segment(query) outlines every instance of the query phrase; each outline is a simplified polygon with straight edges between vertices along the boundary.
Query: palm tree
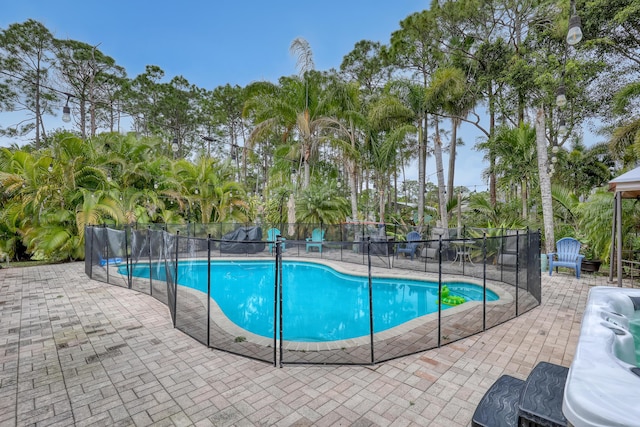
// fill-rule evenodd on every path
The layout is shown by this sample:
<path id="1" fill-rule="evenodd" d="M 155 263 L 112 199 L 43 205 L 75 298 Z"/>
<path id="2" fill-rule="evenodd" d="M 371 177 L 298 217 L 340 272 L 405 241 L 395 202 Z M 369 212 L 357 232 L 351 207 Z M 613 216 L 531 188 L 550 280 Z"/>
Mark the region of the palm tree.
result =
<path id="1" fill-rule="evenodd" d="M 564 185 L 569 185 L 578 196 L 586 197 L 593 189 L 604 185 L 612 178 L 610 169 L 614 164 L 606 143 L 596 144 L 587 148 L 582 141 L 578 139 L 574 139 L 571 149 L 567 151 L 561 150 L 558 156 L 559 161 L 562 161 L 562 165 L 558 169 L 556 182 L 560 182 Z"/>
<path id="2" fill-rule="evenodd" d="M 312 52 L 307 41 L 298 37 L 291 44 L 290 51 L 298 56 L 299 75 L 295 77 L 282 77 L 278 85 L 262 82 L 251 84 L 246 88 L 248 98 L 243 112 L 243 116 L 253 115 L 256 126 L 249 136 L 248 141 L 249 148 L 274 133 L 280 135 L 283 143 L 289 145 L 294 142 L 289 159 L 298 161 L 300 168 L 304 171 L 302 187 L 306 189 L 310 185 L 311 173 L 310 162 L 318 154 L 323 129 L 332 124 L 327 122 L 326 113 L 330 110 L 331 100 L 322 89 L 324 78 L 322 74 L 314 71 Z"/>
<path id="3" fill-rule="evenodd" d="M 363 155 L 362 148 L 367 130 L 368 123 L 364 111 L 363 103 L 361 98 L 362 94 L 357 84 L 343 82 L 336 79 L 330 87 L 330 96 L 333 100 L 336 118 L 327 118 L 327 124 L 332 125 L 336 132 L 327 138 L 331 146 L 337 149 L 341 154 L 348 179 L 351 207 L 351 217 L 355 219 L 359 217 L 358 212 L 358 173 L 361 168 Z"/>
<path id="4" fill-rule="evenodd" d="M 469 90 L 464 72 L 458 68 L 451 68 L 439 70 L 434 77 L 443 80 L 448 79 L 455 80 L 454 86 L 455 90 L 450 90 L 443 101 L 443 112 L 450 117 L 451 123 L 451 135 L 449 149 L 449 161 L 448 174 L 447 193 L 449 201 L 453 200 L 454 194 L 455 171 L 456 157 L 456 150 L 458 142 L 458 136 L 457 131 L 462 122 L 477 103 L 473 91 Z M 448 78 L 442 76 L 449 73 Z"/>
<path id="5" fill-rule="evenodd" d="M 195 208 L 194 213 L 199 213 L 201 222 L 207 224 L 213 222 L 222 222 L 231 217 L 242 222 L 247 220 L 248 205 L 244 198 L 244 190 L 240 184 L 234 181 L 234 169 L 229 163 L 220 163 L 215 159 L 204 156 L 200 156 L 194 164 L 184 159 L 176 162 L 174 168 L 175 175 L 180 184 L 180 191 L 184 196 L 189 206 Z"/>
<path id="6" fill-rule="evenodd" d="M 297 77 L 282 77 L 277 85 L 265 82 L 250 84 L 246 91 L 249 95 L 244 111 L 245 116 L 253 115 L 256 125 L 250 134 L 247 142 L 250 149 L 257 143 L 267 141 L 270 136 L 274 134 L 279 135 L 282 143 L 289 147 L 288 159 L 298 164 L 298 167 L 304 171 L 303 188 L 309 186 L 311 173 L 310 162 L 317 156 L 321 139 L 321 131 L 331 125 L 324 114 L 329 108 L 330 100 L 325 98 L 320 88 L 320 73 L 308 72 L 304 79 Z"/>
<path id="7" fill-rule="evenodd" d="M 335 184 L 329 183 L 325 185 L 317 184 L 313 184 L 308 188 L 303 191 L 296 204 L 296 221 L 309 224 L 334 224 L 339 223 L 344 220 L 349 210 L 349 202 L 343 197 L 339 195 L 339 191 Z"/>
<path id="8" fill-rule="evenodd" d="M 109 185 L 106 172 L 95 164 L 94 148 L 76 137 L 68 134 L 60 134 L 53 137 L 51 149 L 30 153 L 22 151 L 3 151 L 3 166 L 0 175 L 0 186 L 11 195 L 11 200 L 5 208 L 3 217 L 22 237 L 29 252 L 36 258 L 55 260 L 79 259 L 84 249 L 84 225 L 101 223 L 108 220 L 116 224 L 120 223 L 123 217 L 119 202 L 108 189 Z"/>
<path id="9" fill-rule="evenodd" d="M 374 173 L 375 186 L 379 203 L 379 221 L 385 221 L 385 206 L 386 194 L 391 175 L 395 173 L 398 167 L 398 152 L 402 143 L 406 140 L 408 135 L 415 133 L 416 127 L 411 124 L 413 113 L 395 97 L 388 96 L 382 98 L 371 108 L 368 118 L 371 128 L 366 140 L 367 158 Z"/>
<path id="10" fill-rule="evenodd" d="M 425 113 L 426 103 L 426 95 L 423 87 L 406 80 L 392 80 L 387 86 L 383 95 L 374 101 L 370 109 L 369 118 L 372 126 L 381 129 L 389 129 L 395 127 L 410 125 L 412 127 L 405 127 L 406 136 L 410 133 L 417 134 L 416 140 L 407 137 L 399 147 L 399 153 L 405 153 L 405 155 L 400 154 L 399 160 L 403 162 L 415 157 L 417 151 L 419 180 L 418 185 L 418 223 L 422 225 L 424 218 L 424 208 L 426 149 L 426 117 Z"/>
<path id="11" fill-rule="evenodd" d="M 466 80 L 464 74 L 458 68 L 439 68 L 433 75 L 427 91 L 427 111 L 433 113 L 440 114 L 447 109 L 452 109 L 455 104 L 463 97 L 466 90 Z M 445 208 L 447 203 L 444 195 L 445 189 L 443 160 L 442 155 L 443 150 L 441 138 L 439 130 L 439 122 L 437 118 L 434 121 L 435 130 L 433 135 L 434 145 L 434 155 L 436 162 L 436 169 L 439 191 L 439 196 L 440 214 L 443 228 L 448 228 L 448 216 Z M 455 157 L 455 149 L 453 154 Z"/>
<path id="12" fill-rule="evenodd" d="M 536 137 L 535 129 L 529 125 L 523 124 L 516 128 L 499 128 L 493 140 L 493 151 L 496 157 L 494 169 L 498 185 L 503 188 L 520 187 L 522 206 L 521 210 L 522 218 L 526 220 L 528 213 L 528 196 L 531 191 L 531 184 L 537 175 L 537 164 Z M 478 146 L 484 148 L 484 144 Z"/>

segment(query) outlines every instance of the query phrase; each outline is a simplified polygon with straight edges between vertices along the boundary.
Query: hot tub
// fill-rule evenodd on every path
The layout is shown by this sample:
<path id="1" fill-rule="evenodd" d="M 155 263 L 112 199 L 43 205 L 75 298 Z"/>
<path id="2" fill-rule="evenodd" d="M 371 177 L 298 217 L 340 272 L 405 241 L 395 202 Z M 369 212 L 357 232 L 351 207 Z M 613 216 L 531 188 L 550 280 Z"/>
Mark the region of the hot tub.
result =
<path id="1" fill-rule="evenodd" d="M 640 289 L 629 289 L 613 287 L 596 287 L 590 291 L 587 306 L 584 314 L 575 356 L 570 368 L 565 387 L 563 402 L 563 412 L 570 424 L 577 427 L 588 426 L 640 426 L 640 361 L 636 355 L 636 346 L 640 349 Z M 632 332 L 636 335 L 636 344 Z"/>

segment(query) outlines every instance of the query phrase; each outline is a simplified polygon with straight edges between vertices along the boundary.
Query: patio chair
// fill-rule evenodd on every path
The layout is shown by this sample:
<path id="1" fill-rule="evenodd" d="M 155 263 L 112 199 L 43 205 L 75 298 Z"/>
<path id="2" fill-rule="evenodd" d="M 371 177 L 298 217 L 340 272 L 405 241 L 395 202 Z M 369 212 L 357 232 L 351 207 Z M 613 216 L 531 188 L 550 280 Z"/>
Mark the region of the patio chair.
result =
<path id="1" fill-rule="evenodd" d="M 522 249 L 518 247 L 518 241 L 517 232 L 509 229 L 506 234 L 500 238 L 500 248 L 497 260 L 497 264 L 508 268 L 516 268 L 518 260 L 518 248 L 522 253 Z"/>
<path id="2" fill-rule="evenodd" d="M 406 235 L 406 242 L 404 245 L 397 248 L 396 257 L 398 257 L 399 253 L 403 253 L 410 256 L 411 260 L 414 260 L 415 253 L 419 244 L 418 242 L 421 238 L 420 234 L 416 231 L 412 231 Z"/>
<path id="3" fill-rule="evenodd" d="M 270 228 L 267 233 L 267 236 L 268 240 L 272 243 L 268 243 L 269 253 L 272 254 L 275 247 L 275 245 L 276 237 L 280 235 L 281 237 L 281 233 L 279 229 L 275 228 Z M 282 244 L 281 245 L 282 251 L 284 251 L 286 246 L 284 242 L 286 240 L 283 236 L 281 239 L 282 240 Z"/>
<path id="4" fill-rule="evenodd" d="M 448 259 L 448 255 L 447 254 L 449 246 L 449 235 L 448 230 L 443 228 L 437 227 L 433 227 L 431 231 L 431 235 L 430 239 L 422 249 L 422 256 L 423 258 L 439 260 L 441 256 L 440 251 L 440 245 L 439 240 L 441 236 L 443 240 L 442 249 L 442 255 Z"/>
<path id="5" fill-rule="evenodd" d="M 556 245 L 557 251 L 547 254 L 549 269 L 549 275 L 551 276 L 554 267 L 564 267 L 574 269 L 576 273 L 576 276 L 579 280 L 581 271 L 581 263 L 584 256 L 578 253 L 581 247 L 581 243 L 575 239 L 568 236 L 557 241 Z"/>
<path id="6" fill-rule="evenodd" d="M 123 262 L 123 259 L 120 257 L 114 257 L 106 259 L 105 259 L 101 256 L 99 256 L 99 265 L 105 267 L 103 266 L 110 265 L 115 265 L 119 264 Z"/>
<path id="7" fill-rule="evenodd" d="M 309 249 L 314 247 L 318 248 L 320 254 L 322 251 L 325 230 L 317 228 L 312 231 L 312 238 L 306 238 L 306 252 L 309 252 Z"/>

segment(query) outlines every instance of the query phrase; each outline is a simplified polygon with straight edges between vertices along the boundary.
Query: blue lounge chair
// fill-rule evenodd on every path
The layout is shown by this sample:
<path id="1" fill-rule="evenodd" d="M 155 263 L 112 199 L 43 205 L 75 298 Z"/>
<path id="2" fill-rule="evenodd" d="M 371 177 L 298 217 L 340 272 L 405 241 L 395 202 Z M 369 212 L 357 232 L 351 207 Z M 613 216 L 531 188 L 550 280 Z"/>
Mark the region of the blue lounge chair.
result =
<path id="1" fill-rule="evenodd" d="M 398 257 L 399 253 L 403 253 L 410 256 L 412 261 L 414 259 L 415 253 L 419 244 L 418 242 L 421 238 L 420 234 L 415 231 L 411 231 L 413 232 L 408 233 L 406 237 L 406 242 L 404 246 L 400 246 L 397 248 L 396 257 Z"/>
<path id="2" fill-rule="evenodd" d="M 280 230 L 276 228 L 270 228 L 267 233 L 269 242 L 268 246 L 270 254 L 272 254 L 275 247 L 276 246 L 274 242 L 276 241 L 276 237 L 281 234 Z M 283 241 L 281 245 L 282 251 L 286 250 L 285 249 L 285 245 L 284 241 L 287 240 L 283 237 L 280 239 Z"/>
<path id="3" fill-rule="evenodd" d="M 122 263 L 122 258 L 118 257 L 111 258 L 105 259 L 101 257 L 99 259 L 99 265 L 101 266 L 112 265 L 116 265 Z"/>
<path id="4" fill-rule="evenodd" d="M 576 273 L 576 276 L 579 280 L 581 271 L 581 263 L 584 255 L 579 254 L 581 243 L 575 239 L 568 236 L 557 241 L 556 245 L 557 251 L 547 254 L 549 269 L 549 275 L 551 276 L 554 267 L 564 267 L 574 269 Z"/>
<path id="5" fill-rule="evenodd" d="M 312 231 L 312 237 L 305 240 L 307 241 L 306 248 L 306 252 L 309 252 L 309 249 L 314 247 L 318 248 L 319 252 L 322 253 L 322 249 L 325 231 L 317 228 Z"/>

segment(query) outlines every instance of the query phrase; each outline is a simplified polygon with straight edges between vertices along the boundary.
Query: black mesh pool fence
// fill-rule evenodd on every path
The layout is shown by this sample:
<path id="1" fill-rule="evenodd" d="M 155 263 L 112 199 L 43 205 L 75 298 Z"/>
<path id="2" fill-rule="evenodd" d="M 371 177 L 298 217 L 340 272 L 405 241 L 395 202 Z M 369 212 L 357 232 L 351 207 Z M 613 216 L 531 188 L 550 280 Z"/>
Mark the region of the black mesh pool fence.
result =
<path id="1" fill-rule="evenodd" d="M 174 326 L 206 346 L 281 366 L 288 364 L 374 364 L 445 345 L 481 332 L 512 319 L 538 306 L 541 300 L 540 255 L 540 232 L 527 230 L 477 229 L 463 227 L 453 229 L 384 227 L 379 224 L 344 224 L 333 226 L 317 224 L 187 224 L 183 225 L 128 226 L 118 229 L 101 226 L 88 226 L 85 230 L 85 272 L 90 278 L 149 294 L 168 306 Z"/>

